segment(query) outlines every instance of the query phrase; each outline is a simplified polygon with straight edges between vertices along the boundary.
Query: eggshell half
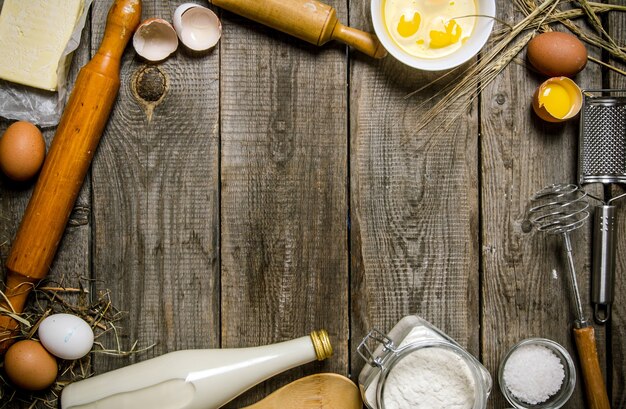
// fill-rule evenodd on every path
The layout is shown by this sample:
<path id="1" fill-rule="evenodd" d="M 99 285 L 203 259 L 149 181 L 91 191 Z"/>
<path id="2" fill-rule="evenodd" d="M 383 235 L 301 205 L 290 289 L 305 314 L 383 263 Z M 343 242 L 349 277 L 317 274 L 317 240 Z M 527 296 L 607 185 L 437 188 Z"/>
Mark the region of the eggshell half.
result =
<path id="1" fill-rule="evenodd" d="M 150 61 L 154 62 L 163 60 L 173 53 L 178 48 L 178 38 L 174 29 L 170 23 L 162 19 L 156 18 L 152 18 L 144 21 L 139 25 L 134 34 L 133 39 L 133 46 L 138 55 Z"/>
<path id="2" fill-rule="evenodd" d="M 186 3 L 179 6 L 174 13 L 173 20 L 174 27 L 181 42 L 188 48 L 194 51 L 206 51 L 212 48 L 217 44 L 221 37 L 222 28 L 220 20 L 214 12 L 207 8 L 191 3 Z"/>
<path id="3" fill-rule="evenodd" d="M 92 330 L 88 323 L 76 316 L 69 314 L 55 314 L 48 317 L 41 322 L 38 330 L 38 334 L 42 344 L 49 352 L 58 357 L 64 359 L 78 359 L 86 355 L 92 348 L 94 341 L 94 335 Z"/>

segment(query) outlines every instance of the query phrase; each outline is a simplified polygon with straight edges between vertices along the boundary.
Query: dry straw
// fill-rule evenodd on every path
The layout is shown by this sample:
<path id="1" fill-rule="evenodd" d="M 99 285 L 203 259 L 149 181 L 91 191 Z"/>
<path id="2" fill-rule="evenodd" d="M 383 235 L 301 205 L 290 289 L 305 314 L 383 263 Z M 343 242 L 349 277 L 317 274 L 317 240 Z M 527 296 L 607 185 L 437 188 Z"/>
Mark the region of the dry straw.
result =
<path id="1" fill-rule="evenodd" d="M 19 339 L 30 339 L 36 336 L 39 325 L 47 316 L 56 313 L 69 313 L 80 317 L 92 326 L 95 336 L 95 343 L 90 354 L 78 360 L 70 361 L 60 360 L 59 374 L 55 383 L 45 391 L 29 393 L 15 389 L 0 373 L 0 409 L 12 407 L 17 404 L 21 407 L 36 408 L 43 407 L 58 408 L 58 400 L 61 390 L 66 384 L 92 376 L 92 358 L 98 354 L 112 355 L 123 357 L 142 352 L 153 347 L 153 345 L 140 349 L 136 340 L 129 350 L 122 349 L 120 338 L 121 329 L 120 325 L 128 316 L 114 307 L 109 290 L 101 291 L 94 298 L 83 284 L 90 284 L 81 282 L 77 287 L 68 288 L 62 284 L 47 281 L 34 288 L 28 308 L 24 312 L 19 314 L 9 310 L 0 308 L 0 314 L 10 315 L 20 323 L 20 331 L 15 337 Z M 10 305 L 4 293 L 0 290 L 0 296 Z M 115 344 L 114 348 L 105 347 L 105 342 Z"/>
<path id="2" fill-rule="evenodd" d="M 421 112 L 433 99 L 439 99 L 423 116 L 417 127 L 418 132 L 434 120 L 441 113 L 448 110 L 454 103 L 460 103 L 461 107 L 453 117 L 437 125 L 436 129 L 446 129 L 457 120 L 459 116 L 468 109 L 478 96 L 519 54 L 538 31 L 552 31 L 550 24 L 560 23 L 580 39 L 590 45 L 606 51 L 616 60 L 626 64 L 626 47 L 619 45 L 603 28 L 598 14 L 614 12 L 626 12 L 626 6 L 596 3 L 583 0 L 575 2 L 563 0 L 545 0 L 539 3 L 535 0 L 514 0 L 515 4 L 525 16 L 522 20 L 512 25 L 504 23 L 506 27 L 494 31 L 487 50 L 472 64 L 459 75 L 459 80 L 450 82 L 431 97 L 421 102 L 414 110 Z M 622 75 L 626 75 L 624 71 L 609 63 L 590 57 L 590 60 Z M 597 33 L 589 33 L 571 20 L 584 18 Z M 412 93 L 408 97 L 412 96 L 450 75 L 458 74 L 456 69 L 451 71 Z M 567 5 L 567 9 L 560 8 Z"/>

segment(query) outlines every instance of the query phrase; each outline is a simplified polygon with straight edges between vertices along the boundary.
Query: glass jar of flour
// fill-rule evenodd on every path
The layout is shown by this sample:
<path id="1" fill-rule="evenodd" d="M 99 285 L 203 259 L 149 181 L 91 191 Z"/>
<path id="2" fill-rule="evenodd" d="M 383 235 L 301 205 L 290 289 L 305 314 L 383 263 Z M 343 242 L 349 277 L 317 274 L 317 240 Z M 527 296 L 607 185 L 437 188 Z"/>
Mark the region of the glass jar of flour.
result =
<path id="1" fill-rule="evenodd" d="M 492 385 L 491 376 L 481 363 L 447 335 L 419 316 L 407 316 L 400 320 L 396 326 L 386 335 L 377 330 L 371 331 L 360 344 L 356 351 L 368 362 L 359 375 L 359 385 L 363 399 L 369 409 L 431 409 L 435 408 L 458 409 L 485 409 Z"/>

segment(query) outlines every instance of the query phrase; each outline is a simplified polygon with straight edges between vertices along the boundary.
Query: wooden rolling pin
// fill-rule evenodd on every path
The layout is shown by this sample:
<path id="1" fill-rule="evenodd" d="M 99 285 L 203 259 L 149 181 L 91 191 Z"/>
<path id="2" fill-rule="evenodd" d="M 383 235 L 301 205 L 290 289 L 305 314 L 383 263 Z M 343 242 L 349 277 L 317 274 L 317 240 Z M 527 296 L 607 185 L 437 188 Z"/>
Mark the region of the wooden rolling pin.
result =
<path id="1" fill-rule="evenodd" d="M 211 3 L 219 7 L 319 46 L 324 44 L 331 40 L 338 40 L 374 58 L 383 58 L 387 53 L 374 34 L 364 32 L 360 30 L 348 27 L 340 23 L 336 15 L 336 10 L 332 7 L 314 0 L 210 0 Z"/>
<path id="2" fill-rule="evenodd" d="M 79 192 L 115 101 L 120 84 L 120 63 L 123 52 L 141 18 L 141 0 L 116 0 L 109 11 L 102 43 L 97 53 L 80 71 L 48 153 L 41 172 L 11 248 L 6 265 L 7 271 L 5 294 L 10 304 L 0 299 L 0 307 L 22 313 L 27 296 L 35 283 L 46 277 Z M 3 314 L 0 318 L 0 353 L 4 353 L 11 343 L 19 324 L 10 317 Z"/>

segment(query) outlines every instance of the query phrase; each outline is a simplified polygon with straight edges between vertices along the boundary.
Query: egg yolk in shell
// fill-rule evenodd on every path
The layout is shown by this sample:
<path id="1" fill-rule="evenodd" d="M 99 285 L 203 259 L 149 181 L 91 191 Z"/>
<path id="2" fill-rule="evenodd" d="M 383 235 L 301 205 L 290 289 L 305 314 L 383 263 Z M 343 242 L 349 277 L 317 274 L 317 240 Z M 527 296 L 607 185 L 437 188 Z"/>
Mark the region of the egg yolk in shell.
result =
<path id="1" fill-rule="evenodd" d="M 462 46 L 472 33 L 475 24 L 476 7 L 475 0 L 383 0 L 382 4 L 383 12 L 383 20 L 390 35 L 396 44 L 408 54 L 424 58 L 437 58 L 450 54 Z"/>
<path id="2" fill-rule="evenodd" d="M 563 85 L 556 83 L 548 83 L 539 94 L 539 104 L 544 107 L 554 118 L 563 118 L 568 115 L 572 107 L 572 100 L 568 91 Z"/>

